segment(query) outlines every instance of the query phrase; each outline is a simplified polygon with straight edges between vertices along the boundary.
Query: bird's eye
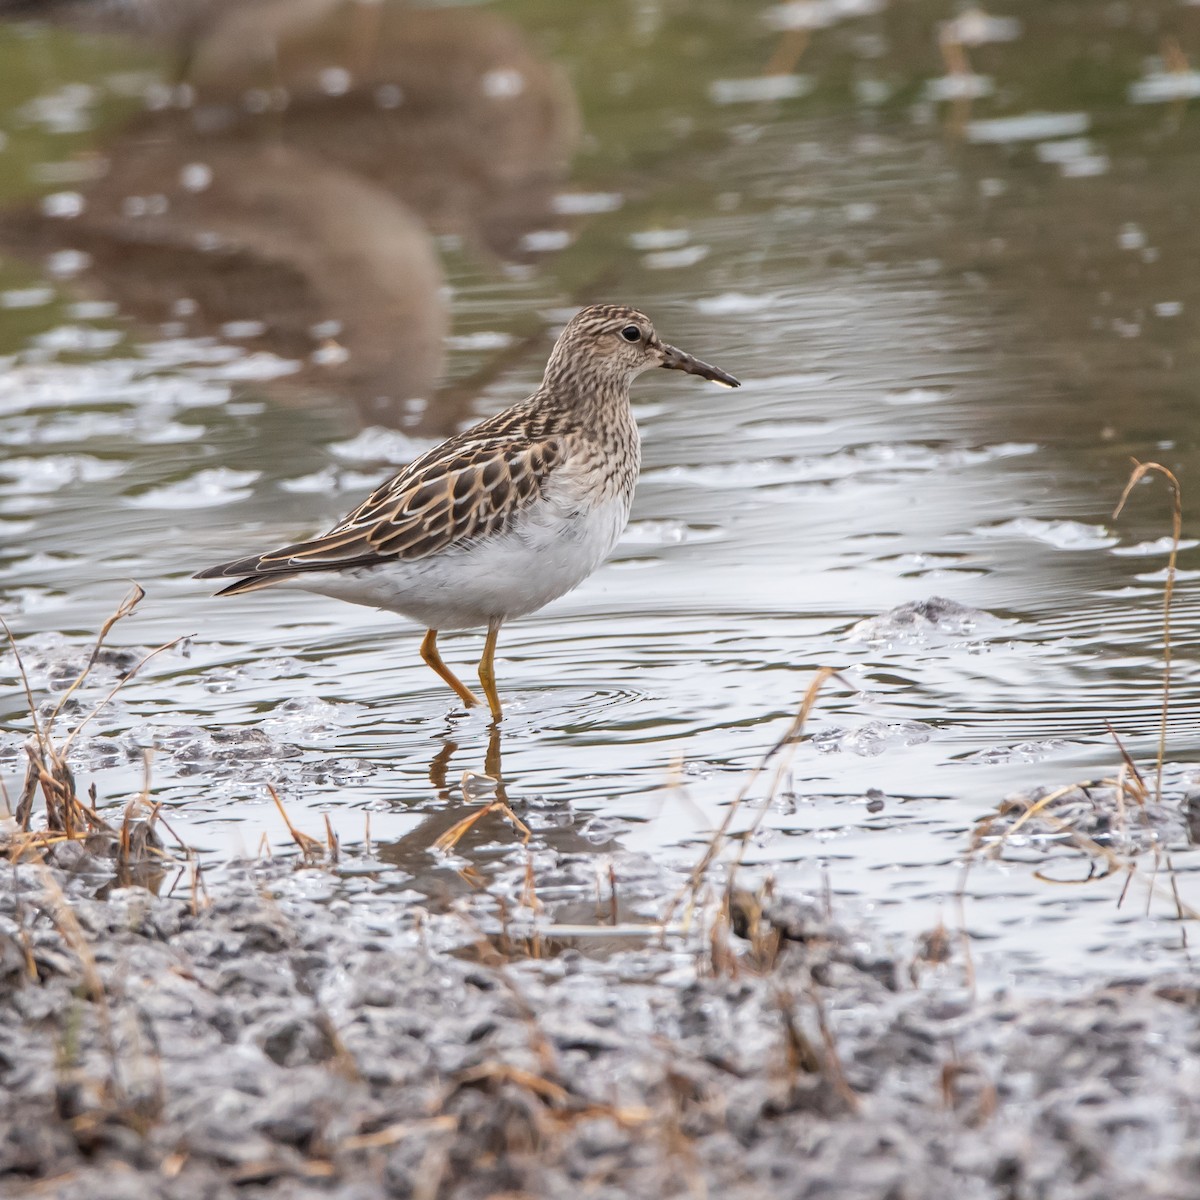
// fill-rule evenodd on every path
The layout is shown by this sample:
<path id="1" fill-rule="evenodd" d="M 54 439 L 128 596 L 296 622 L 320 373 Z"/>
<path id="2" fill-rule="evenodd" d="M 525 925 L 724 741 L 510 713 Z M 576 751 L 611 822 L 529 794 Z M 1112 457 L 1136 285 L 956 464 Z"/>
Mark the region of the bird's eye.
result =
<path id="1" fill-rule="evenodd" d="M 642 334 L 640 329 L 635 325 L 629 325 L 621 330 L 621 336 L 627 341 L 631 343 L 638 342 L 641 338 Z"/>

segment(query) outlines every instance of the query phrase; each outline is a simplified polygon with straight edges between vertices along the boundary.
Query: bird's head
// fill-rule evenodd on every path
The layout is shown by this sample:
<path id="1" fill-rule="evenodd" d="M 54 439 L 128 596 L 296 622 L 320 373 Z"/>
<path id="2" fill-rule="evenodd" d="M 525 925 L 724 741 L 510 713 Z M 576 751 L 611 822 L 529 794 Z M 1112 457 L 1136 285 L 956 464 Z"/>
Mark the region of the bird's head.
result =
<path id="1" fill-rule="evenodd" d="M 661 341 L 648 317 L 637 309 L 618 305 L 593 305 L 582 310 L 571 319 L 561 333 L 551 354 L 546 373 L 546 385 L 569 386 L 574 379 L 580 386 L 602 382 L 626 388 L 636 376 L 653 366 L 682 371 L 731 387 L 739 387 L 739 381 L 729 374 Z"/>

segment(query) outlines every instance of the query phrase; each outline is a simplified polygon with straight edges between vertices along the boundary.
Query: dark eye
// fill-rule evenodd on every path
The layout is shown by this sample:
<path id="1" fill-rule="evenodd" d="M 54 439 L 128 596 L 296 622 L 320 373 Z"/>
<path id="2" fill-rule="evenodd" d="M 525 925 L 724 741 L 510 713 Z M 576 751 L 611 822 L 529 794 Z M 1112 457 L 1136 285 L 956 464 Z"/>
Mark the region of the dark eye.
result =
<path id="1" fill-rule="evenodd" d="M 630 325 L 621 330 L 621 336 L 627 341 L 631 343 L 639 341 L 642 335 L 640 329 L 634 325 Z"/>

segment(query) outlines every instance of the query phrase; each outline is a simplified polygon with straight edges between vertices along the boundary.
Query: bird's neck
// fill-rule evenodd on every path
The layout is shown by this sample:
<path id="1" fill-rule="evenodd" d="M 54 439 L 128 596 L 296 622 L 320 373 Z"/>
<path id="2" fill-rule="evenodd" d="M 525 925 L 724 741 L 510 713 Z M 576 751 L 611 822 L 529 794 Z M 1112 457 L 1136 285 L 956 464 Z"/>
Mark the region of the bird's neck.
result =
<path id="1" fill-rule="evenodd" d="M 632 422 L 629 400 L 629 379 L 613 379 L 610 373 L 589 370 L 574 363 L 557 363 L 553 357 L 546 369 L 542 384 L 537 393 L 538 399 L 570 415 L 570 419 L 585 429 L 609 429 Z"/>

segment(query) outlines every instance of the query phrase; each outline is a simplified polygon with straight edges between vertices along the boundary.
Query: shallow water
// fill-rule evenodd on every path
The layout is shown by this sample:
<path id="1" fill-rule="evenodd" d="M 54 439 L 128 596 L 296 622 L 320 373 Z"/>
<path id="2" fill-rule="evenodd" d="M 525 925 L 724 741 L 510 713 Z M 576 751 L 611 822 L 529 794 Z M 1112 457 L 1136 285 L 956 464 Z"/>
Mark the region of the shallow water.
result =
<path id="1" fill-rule="evenodd" d="M 1196 21 L 1165 4 L 1098 16 L 1093 5 L 1012 4 L 1021 35 L 965 51 L 997 86 L 948 105 L 935 29 L 950 5 L 825 5 L 810 40 L 788 43 L 802 7 L 711 3 L 689 29 L 669 6 L 645 5 L 631 28 L 602 5 L 499 4 L 453 12 L 429 44 L 480 73 L 483 101 L 445 114 L 454 131 L 414 183 L 371 135 L 385 119 L 409 155 L 426 128 L 405 107 L 428 81 L 373 82 L 366 116 L 326 62 L 307 96 L 299 50 L 290 109 L 266 112 L 216 28 L 197 62 L 197 95 L 174 96 L 110 60 L 148 52 L 55 30 L 9 30 L 0 49 L 38 82 L 0 118 L 28 184 L 10 200 L 0 277 L 0 589 L 35 689 L 55 693 L 133 577 L 149 595 L 114 638 L 138 651 L 186 635 L 125 687 L 77 746 L 77 771 L 111 801 L 139 790 L 144 751 L 173 828 L 212 863 L 288 845 L 265 784 L 276 786 L 297 826 L 317 834 L 326 815 L 350 856 L 370 837 L 378 889 L 445 895 L 471 886 L 429 853 L 433 838 L 465 813 L 462 773 L 485 770 L 487 719 L 460 711 L 416 656 L 419 632 L 395 618 L 292 593 L 212 601 L 192 570 L 328 526 L 388 471 L 461 423 L 527 395 L 564 316 L 586 299 L 623 299 L 647 309 L 665 337 L 741 377 L 736 394 L 681 377 L 645 377 L 634 387 L 645 465 L 630 529 L 614 559 L 565 600 L 504 630 L 498 667 L 508 708 L 499 748 L 509 798 L 524 801 L 538 841 L 604 858 L 617 844 L 690 863 L 766 749 L 782 735 L 819 666 L 836 668 L 744 859 L 791 886 L 824 890 L 889 936 L 909 937 L 963 916 L 985 979 L 1018 982 L 1188 961 L 1169 888 L 1146 900 L 1151 851 L 1120 907 L 1124 874 L 1075 886 L 1089 866 L 1066 846 L 1014 837 L 1005 860 L 963 867 L 974 825 L 1012 791 L 1112 775 L 1121 763 L 1107 726 L 1144 765 L 1156 749 L 1169 500 L 1160 484 L 1137 492 L 1119 523 L 1110 517 L 1134 457 L 1164 462 L 1188 485 L 1197 453 L 1194 148 L 1185 101 L 1137 86 L 1164 40 L 1200 42 Z M 1177 650 L 1166 781 L 1175 793 L 1189 781 L 1196 740 L 1194 542 L 1185 542 L 1172 627 Z M 992 615 L 955 627 L 873 637 L 856 622 L 937 595 Z M 1185 903 L 1200 904 L 1199 857 L 1169 813 L 1158 836 Z M 513 831 L 489 821 L 459 848 L 482 871 L 513 849 Z M 361 242 L 337 245 L 332 217 L 357 203 Z M 23 698 L 5 679 L 4 727 L 26 729 Z M 473 662 L 481 636 L 445 637 L 448 662 Z M 19 737 L 0 750 L 5 787 L 19 791 Z M 297 177 L 311 184 L 312 210 L 285 207 Z M 99 669 L 91 701 L 116 681 Z M 172 136 L 146 150 L 159 119 Z"/>

